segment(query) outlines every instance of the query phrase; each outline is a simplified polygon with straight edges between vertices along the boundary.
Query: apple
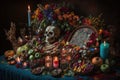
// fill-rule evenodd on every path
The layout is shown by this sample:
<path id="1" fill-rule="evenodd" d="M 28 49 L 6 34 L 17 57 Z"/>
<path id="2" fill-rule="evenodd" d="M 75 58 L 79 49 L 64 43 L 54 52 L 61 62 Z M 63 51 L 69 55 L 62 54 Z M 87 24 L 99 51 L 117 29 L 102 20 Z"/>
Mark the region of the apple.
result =
<path id="1" fill-rule="evenodd" d="M 102 72 L 107 72 L 109 69 L 109 65 L 107 64 L 102 64 L 100 68 Z"/>
<path id="2" fill-rule="evenodd" d="M 33 49 L 29 49 L 31 50 L 28 50 L 28 54 L 30 55 L 33 54 L 34 50 Z"/>
<path id="3" fill-rule="evenodd" d="M 24 51 L 28 50 L 28 45 L 26 44 L 17 48 L 16 54 L 19 55 Z"/>
<path id="4" fill-rule="evenodd" d="M 40 57 L 40 53 L 38 52 L 36 53 L 35 54 L 35 58 L 39 58 Z"/>
<path id="5" fill-rule="evenodd" d="M 33 60 L 34 58 L 33 54 L 32 56 L 31 54 L 29 57 L 29 60 Z"/>

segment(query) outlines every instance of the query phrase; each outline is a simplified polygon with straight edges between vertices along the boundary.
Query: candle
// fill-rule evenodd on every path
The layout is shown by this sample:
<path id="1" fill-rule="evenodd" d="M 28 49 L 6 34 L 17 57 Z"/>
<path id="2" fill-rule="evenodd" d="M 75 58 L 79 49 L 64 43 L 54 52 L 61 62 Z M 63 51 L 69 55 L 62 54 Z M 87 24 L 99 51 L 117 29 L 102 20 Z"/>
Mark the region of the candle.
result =
<path id="1" fill-rule="evenodd" d="M 23 62 L 23 68 L 27 68 L 27 62 Z"/>
<path id="2" fill-rule="evenodd" d="M 48 68 L 52 67 L 52 57 L 50 56 L 46 56 L 45 59 L 45 66 Z"/>
<path id="3" fill-rule="evenodd" d="M 31 14 L 30 5 L 28 5 L 28 25 L 30 28 L 31 24 Z"/>
<path id="4" fill-rule="evenodd" d="M 17 57 L 16 60 L 17 64 L 16 62 L 16 66 L 17 68 L 21 67 L 21 61 L 19 57 Z"/>
<path id="5" fill-rule="evenodd" d="M 19 63 L 21 62 L 19 57 L 18 56 L 16 60 L 18 64 Z"/>
<path id="6" fill-rule="evenodd" d="M 51 67 L 51 63 L 46 63 L 46 67 L 49 68 Z"/>
<path id="7" fill-rule="evenodd" d="M 55 56 L 53 60 L 53 66 L 54 68 L 58 68 L 59 66 L 59 61 L 57 56 Z"/>
<path id="8" fill-rule="evenodd" d="M 104 41 L 104 43 L 101 43 L 100 48 L 100 56 L 102 59 L 106 59 L 108 57 L 109 49 L 109 43 L 108 43 Z"/>

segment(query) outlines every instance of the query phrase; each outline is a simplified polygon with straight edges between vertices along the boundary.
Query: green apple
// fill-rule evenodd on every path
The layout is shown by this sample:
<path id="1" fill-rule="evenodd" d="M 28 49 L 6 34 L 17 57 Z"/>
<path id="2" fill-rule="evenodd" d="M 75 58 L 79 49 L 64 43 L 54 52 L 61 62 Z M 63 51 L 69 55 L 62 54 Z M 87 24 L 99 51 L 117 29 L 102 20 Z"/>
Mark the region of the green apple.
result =
<path id="1" fill-rule="evenodd" d="M 34 58 L 33 54 L 32 56 L 31 54 L 29 57 L 29 60 L 33 60 Z"/>
<path id="2" fill-rule="evenodd" d="M 107 72 L 109 69 L 109 65 L 107 64 L 102 64 L 100 68 L 102 72 Z"/>
<path id="3" fill-rule="evenodd" d="M 31 50 L 28 50 L 28 54 L 30 55 L 33 54 L 34 50 L 33 49 L 29 49 Z"/>
<path id="4" fill-rule="evenodd" d="M 35 53 L 35 58 L 39 58 L 40 57 L 40 53 L 38 52 Z"/>
<path id="5" fill-rule="evenodd" d="M 16 54 L 19 55 L 24 51 L 28 50 L 28 45 L 26 44 L 17 48 Z"/>

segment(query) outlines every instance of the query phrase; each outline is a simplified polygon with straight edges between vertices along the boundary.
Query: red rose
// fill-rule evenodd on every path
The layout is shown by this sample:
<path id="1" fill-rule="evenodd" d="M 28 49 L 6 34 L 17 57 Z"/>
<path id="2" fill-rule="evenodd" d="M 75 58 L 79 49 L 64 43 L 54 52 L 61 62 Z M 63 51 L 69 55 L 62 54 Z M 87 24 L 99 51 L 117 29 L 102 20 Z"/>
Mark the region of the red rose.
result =
<path id="1" fill-rule="evenodd" d="M 91 25 L 91 23 L 90 19 L 86 18 L 85 17 L 82 21 L 83 24 L 87 25 Z"/>
<path id="2" fill-rule="evenodd" d="M 104 37 L 110 37 L 110 32 L 109 32 L 106 30 L 104 30 L 103 33 Z"/>
<path id="3" fill-rule="evenodd" d="M 43 19 L 43 15 L 41 13 L 38 15 L 38 19 L 41 21 Z"/>

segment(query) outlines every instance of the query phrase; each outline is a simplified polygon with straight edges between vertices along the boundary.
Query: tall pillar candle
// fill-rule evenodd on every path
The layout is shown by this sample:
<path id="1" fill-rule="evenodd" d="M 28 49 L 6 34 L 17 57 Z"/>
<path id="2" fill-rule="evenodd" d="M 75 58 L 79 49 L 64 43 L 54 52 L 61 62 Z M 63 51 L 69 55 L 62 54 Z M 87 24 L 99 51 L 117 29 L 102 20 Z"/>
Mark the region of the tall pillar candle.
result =
<path id="1" fill-rule="evenodd" d="M 30 28 L 31 24 L 31 14 L 30 5 L 28 5 L 28 25 Z"/>
<path id="2" fill-rule="evenodd" d="M 109 53 L 109 43 L 108 43 L 104 41 L 104 43 L 101 43 L 100 48 L 100 57 L 105 60 L 107 57 L 108 59 Z"/>

